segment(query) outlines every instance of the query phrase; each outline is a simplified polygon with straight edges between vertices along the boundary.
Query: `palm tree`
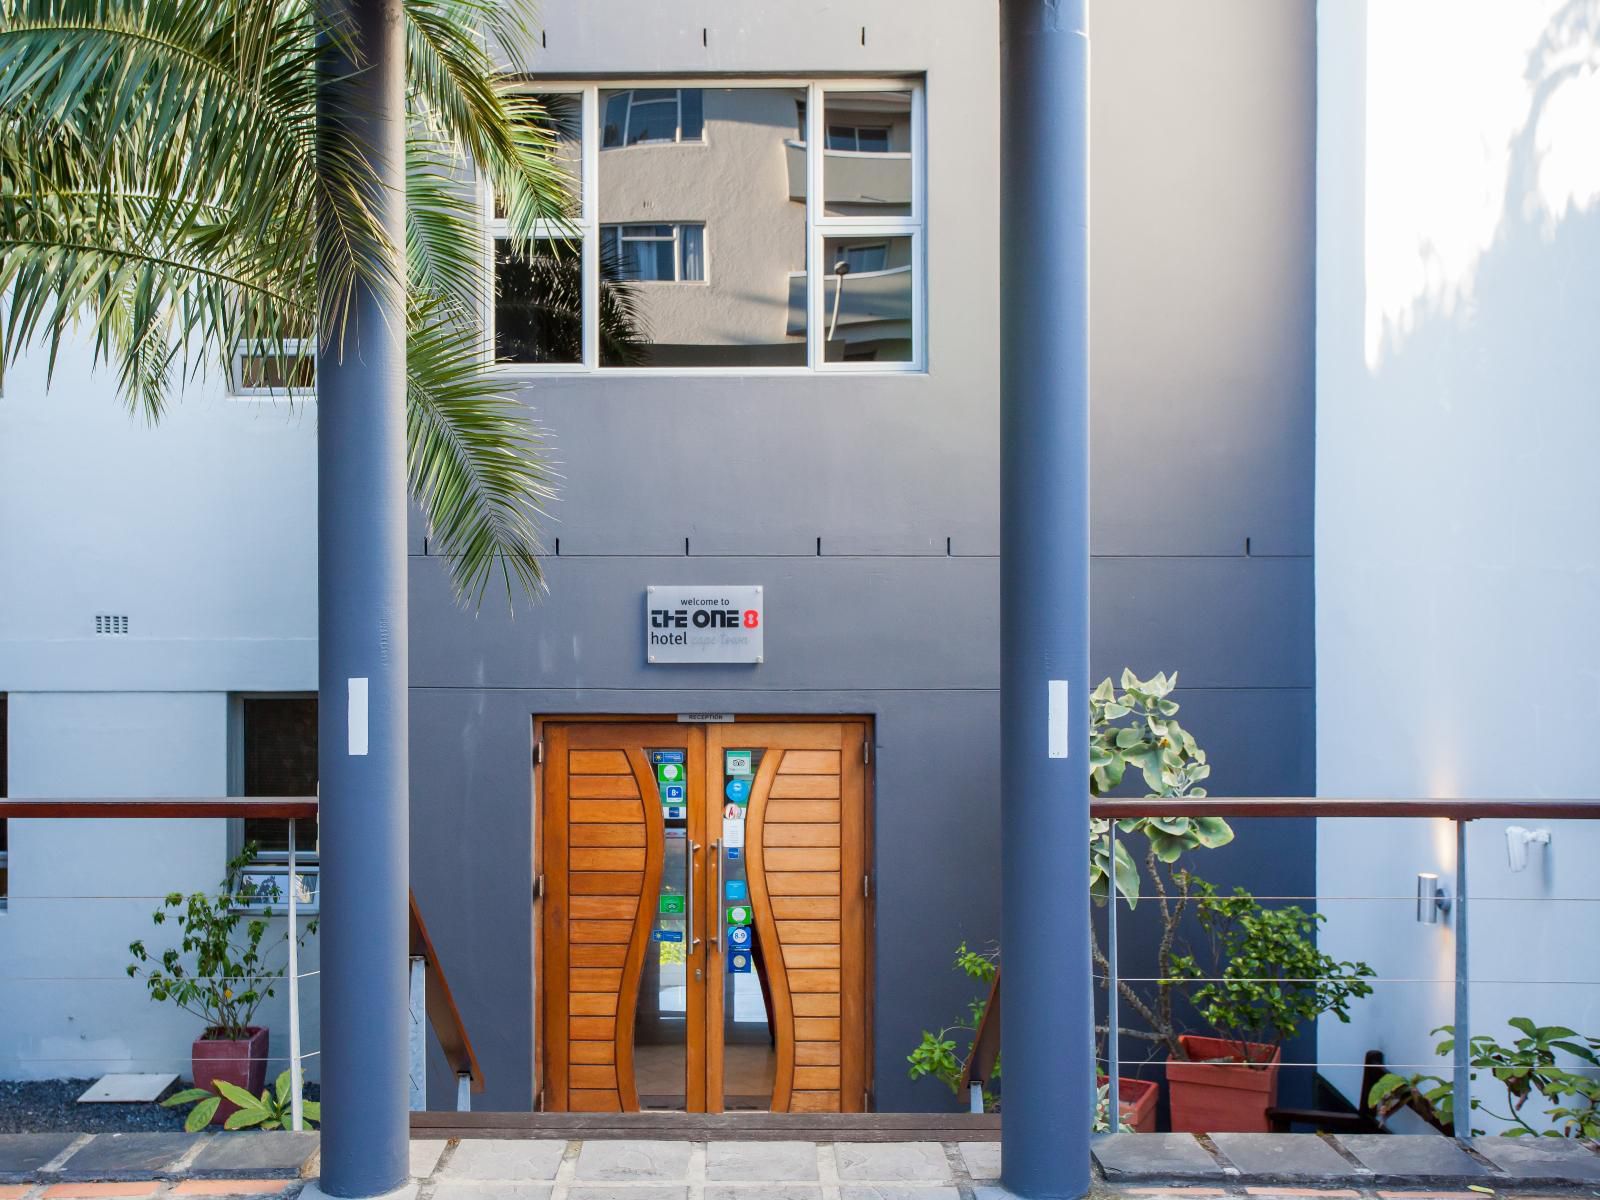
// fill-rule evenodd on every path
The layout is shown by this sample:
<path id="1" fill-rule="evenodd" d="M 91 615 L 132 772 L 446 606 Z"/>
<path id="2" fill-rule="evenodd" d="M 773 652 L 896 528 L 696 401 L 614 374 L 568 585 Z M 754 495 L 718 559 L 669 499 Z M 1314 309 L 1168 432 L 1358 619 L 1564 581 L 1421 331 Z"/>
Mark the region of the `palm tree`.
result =
<path id="1" fill-rule="evenodd" d="M 318 57 L 345 36 L 308 0 L 0 0 L 0 294 L 8 298 L 0 339 L 0 367 L 26 345 L 48 345 L 51 365 L 75 327 L 91 334 L 96 361 L 115 368 L 128 406 L 154 421 L 183 382 L 228 365 L 241 345 L 289 388 L 305 378 L 302 342 L 318 329 L 323 353 L 336 352 L 355 286 L 391 270 L 395 255 L 368 204 L 370 169 L 359 153 L 317 135 Z M 482 327 L 483 245 L 470 170 L 478 171 L 503 205 L 514 253 L 533 253 L 535 229 L 565 222 L 572 191 L 554 153 L 556 134 L 537 101 L 495 67 L 495 46 L 513 61 L 529 61 L 529 24 L 496 0 L 405 0 L 409 132 L 406 167 L 407 425 L 410 482 L 462 597 L 480 600 L 497 575 L 509 593 L 542 587 L 538 523 L 553 486 L 538 425 L 491 371 Z"/>

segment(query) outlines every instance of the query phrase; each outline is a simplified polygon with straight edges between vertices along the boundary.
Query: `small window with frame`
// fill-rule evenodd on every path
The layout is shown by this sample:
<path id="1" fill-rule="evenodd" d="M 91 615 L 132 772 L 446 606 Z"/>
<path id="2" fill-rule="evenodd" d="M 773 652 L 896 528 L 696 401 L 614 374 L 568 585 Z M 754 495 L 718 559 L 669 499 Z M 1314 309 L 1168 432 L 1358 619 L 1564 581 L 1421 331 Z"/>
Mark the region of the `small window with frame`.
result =
<path id="1" fill-rule="evenodd" d="M 233 749 L 230 765 L 232 791 L 239 796 L 276 797 L 317 796 L 318 705 L 316 695 L 294 695 L 246 695 L 233 697 L 231 718 Z M 253 844 L 256 852 L 245 872 L 245 881 L 254 885 L 264 911 L 282 911 L 287 901 L 290 821 L 277 818 L 244 818 L 231 823 L 230 839 L 234 855 Z M 318 821 L 313 818 L 294 821 L 296 904 L 311 913 L 318 905 Z"/>

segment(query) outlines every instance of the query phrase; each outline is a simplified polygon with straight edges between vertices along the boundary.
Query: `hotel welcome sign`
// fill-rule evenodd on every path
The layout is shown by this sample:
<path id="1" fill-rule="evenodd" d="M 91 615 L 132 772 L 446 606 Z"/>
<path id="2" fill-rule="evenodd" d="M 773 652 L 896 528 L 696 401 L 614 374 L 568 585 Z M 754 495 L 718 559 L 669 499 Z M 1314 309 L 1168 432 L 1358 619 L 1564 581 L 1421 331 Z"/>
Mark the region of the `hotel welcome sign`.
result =
<path id="1" fill-rule="evenodd" d="M 647 661 L 652 664 L 723 664 L 760 663 L 764 661 L 764 619 L 762 586 L 651 586 L 647 588 L 645 626 Z"/>

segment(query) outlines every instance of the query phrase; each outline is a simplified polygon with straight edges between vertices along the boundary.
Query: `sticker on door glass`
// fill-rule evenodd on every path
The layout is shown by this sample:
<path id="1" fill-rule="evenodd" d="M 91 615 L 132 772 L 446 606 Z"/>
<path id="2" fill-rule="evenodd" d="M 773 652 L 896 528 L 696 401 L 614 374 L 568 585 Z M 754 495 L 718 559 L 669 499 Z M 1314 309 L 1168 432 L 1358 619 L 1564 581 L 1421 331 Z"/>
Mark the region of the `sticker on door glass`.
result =
<path id="1" fill-rule="evenodd" d="M 728 931 L 728 941 L 731 949 L 739 950 L 748 949 L 751 944 L 751 928 L 747 925 L 731 926 Z"/>
<path id="2" fill-rule="evenodd" d="M 658 912 L 662 914 L 681 915 L 685 913 L 685 895 L 663 894 L 658 897 Z"/>
<path id="3" fill-rule="evenodd" d="M 727 907 L 727 921 L 730 926 L 741 926 L 748 925 L 752 919 L 752 911 L 748 905 L 736 905 Z"/>
<path id="4" fill-rule="evenodd" d="M 744 809 L 737 809 L 737 806 L 728 806 L 737 810 L 735 815 L 730 816 L 727 810 L 724 810 L 723 841 L 729 852 L 730 858 L 737 857 L 736 852 L 744 847 L 745 841 L 745 822 L 743 818 Z"/>
<path id="5" fill-rule="evenodd" d="M 743 952 L 737 952 L 729 955 L 727 960 L 728 964 L 728 973 L 733 974 L 751 973 L 751 957 L 749 953 Z"/>
<path id="6" fill-rule="evenodd" d="M 730 777 L 747 776 L 752 775 L 752 750 L 730 750 L 725 751 L 725 774 Z"/>
<path id="7" fill-rule="evenodd" d="M 731 778 L 727 783 L 725 790 L 728 800 L 737 806 L 745 806 L 748 802 L 752 785 L 747 777 Z"/>
<path id="8" fill-rule="evenodd" d="M 666 942 L 676 943 L 684 941 L 684 934 L 683 930 L 663 929 L 652 930 L 651 937 L 654 942 Z"/>
<path id="9" fill-rule="evenodd" d="M 742 879 L 728 879 L 725 885 L 726 899 L 732 901 L 743 901 L 748 900 L 748 886 L 746 881 Z"/>

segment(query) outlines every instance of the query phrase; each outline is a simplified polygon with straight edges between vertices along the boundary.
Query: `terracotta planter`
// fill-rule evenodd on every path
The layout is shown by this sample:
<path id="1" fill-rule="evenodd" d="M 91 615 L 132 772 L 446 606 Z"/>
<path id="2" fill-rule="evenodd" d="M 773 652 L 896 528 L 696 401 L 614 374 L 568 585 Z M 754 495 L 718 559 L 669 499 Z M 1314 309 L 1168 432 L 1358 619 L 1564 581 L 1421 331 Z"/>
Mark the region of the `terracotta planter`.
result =
<path id="1" fill-rule="evenodd" d="M 1166 1072 L 1170 1093 L 1171 1123 L 1173 1132 L 1271 1132 L 1266 1112 L 1276 1101 L 1281 1049 L 1261 1045 L 1247 1044 L 1251 1059 L 1260 1060 L 1250 1066 L 1240 1062 L 1238 1044 L 1217 1038 L 1183 1035 L 1179 1039 L 1191 1061 L 1168 1060 Z"/>
<path id="2" fill-rule="evenodd" d="M 195 1086 L 215 1091 L 214 1081 L 219 1079 L 238 1086 L 257 1096 L 264 1089 L 270 1036 L 269 1029 L 262 1027 L 247 1027 L 248 1036 L 244 1039 L 198 1038 L 192 1045 L 192 1069 Z M 210 1124 L 220 1125 L 238 1108 L 224 1098 Z"/>
<path id="3" fill-rule="evenodd" d="M 1149 1133 L 1156 1131 L 1156 1114 L 1160 1088 L 1158 1082 L 1119 1076 L 1119 1115 L 1121 1123 L 1128 1125 L 1136 1132 Z M 1103 1085 L 1107 1078 L 1102 1074 L 1098 1081 Z"/>

